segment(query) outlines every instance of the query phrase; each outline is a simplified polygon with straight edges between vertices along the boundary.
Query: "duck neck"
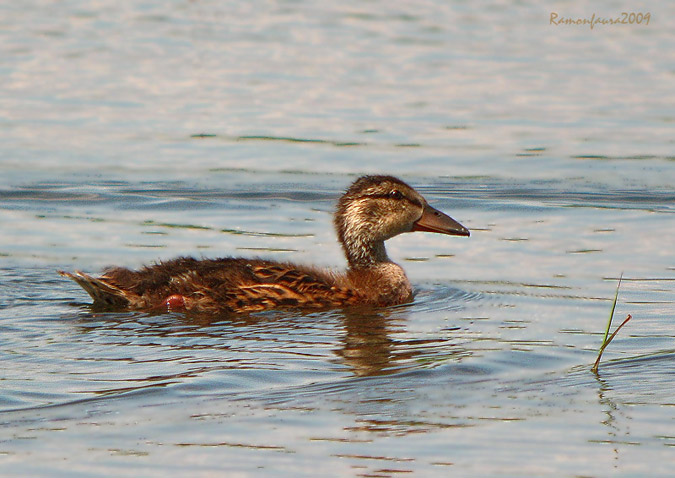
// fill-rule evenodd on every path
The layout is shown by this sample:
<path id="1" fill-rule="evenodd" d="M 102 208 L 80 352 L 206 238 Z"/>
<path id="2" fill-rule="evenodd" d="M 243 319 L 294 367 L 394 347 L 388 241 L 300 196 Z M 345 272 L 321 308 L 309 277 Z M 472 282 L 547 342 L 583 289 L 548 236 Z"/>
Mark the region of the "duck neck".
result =
<path id="1" fill-rule="evenodd" d="M 349 268 L 347 272 L 347 278 L 352 288 L 362 299 L 362 303 L 382 306 L 386 306 L 404 303 L 410 300 L 412 296 L 412 289 L 409 281 L 403 269 L 398 265 L 390 261 L 386 253 L 383 242 L 378 242 L 358 249 L 348 250 L 347 255 L 349 263 Z"/>
<path id="2" fill-rule="evenodd" d="M 340 234 L 339 236 L 349 264 L 347 279 L 352 287 L 362 298 L 364 303 L 384 306 L 403 303 L 409 301 L 412 296 L 412 291 L 410 283 L 403 269 L 389 259 L 383 240 L 364 240 L 364 234 Z"/>
<path id="3" fill-rule="evenodd" d="M 383 241 L 360 241 L 356 239 L 351 241 L 345 240 L 343 246 L 347 260 L 349 264 L 349 268 L 353 270 L 373 268 L 380 264 L 391 262 L 387 254 Z"/>

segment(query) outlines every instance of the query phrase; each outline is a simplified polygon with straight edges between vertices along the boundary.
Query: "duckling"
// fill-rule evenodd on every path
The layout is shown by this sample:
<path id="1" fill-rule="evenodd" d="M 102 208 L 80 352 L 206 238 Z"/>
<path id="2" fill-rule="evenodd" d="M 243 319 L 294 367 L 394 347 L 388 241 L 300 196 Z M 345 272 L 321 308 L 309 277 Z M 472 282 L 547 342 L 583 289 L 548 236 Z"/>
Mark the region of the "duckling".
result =
<path id="1" fill-rule="evenodd" d="M 405 303 L 412 299 L 411 285 L 403 269 L 388 258 L 384 241 L 405 232 L 422 231 L 469 237 L 469 230 L 450 217 L 430 206 L 422 196 L 406 183 L 392 176 L 362 176 L 354 182 L 339 199 L 334 217 L 335 230 L 348 262 L 347 272 L 338 273 L 313 267 L 260 259 L 231 258 L 201 259 L 182 257 L 133 270 L 121 267 L 108 268 L 98 279 L 79 271 L 58 273 L 75 281 L 91 296 L 95 307 L 106 309 L 158 311 L 180 311 L 215 314 L 248 313 L 280 308 L 319 309 L 341 308 L 360 305 L 385 306 Z"/>

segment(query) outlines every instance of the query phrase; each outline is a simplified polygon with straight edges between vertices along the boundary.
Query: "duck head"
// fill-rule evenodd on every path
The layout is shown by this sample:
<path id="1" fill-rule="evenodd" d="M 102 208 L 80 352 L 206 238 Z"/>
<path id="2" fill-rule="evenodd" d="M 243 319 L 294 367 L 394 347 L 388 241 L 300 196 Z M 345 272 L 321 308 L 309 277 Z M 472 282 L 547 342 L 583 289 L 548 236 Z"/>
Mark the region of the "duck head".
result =
<path id="1" fill-rule="evenodd" d="M 404 232 L 422 231 L 453 235 L 470 236 L 469 230 L 447 215 L 430 206 L 420 194 L 404 182 L 392 176 L 364 176 L 355 181 L 347 190 L 338 202 L 334 220 L 338 238 L 343 247 L 351 269 L 372 266 L 377 263 L 389 261 L 384 245 L 384 241 Z"/>

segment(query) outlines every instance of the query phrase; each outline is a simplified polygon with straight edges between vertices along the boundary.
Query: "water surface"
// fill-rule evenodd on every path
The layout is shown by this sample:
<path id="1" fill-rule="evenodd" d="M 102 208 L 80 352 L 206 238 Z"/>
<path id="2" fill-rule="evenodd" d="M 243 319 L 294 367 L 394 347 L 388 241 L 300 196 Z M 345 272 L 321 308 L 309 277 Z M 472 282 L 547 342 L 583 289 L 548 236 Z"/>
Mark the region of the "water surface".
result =
<path id="1" fill-rule="evenodd" d="M 672 251 L 675 206 L 672 7 L 665 1 L 652 4 L 652 24 L 596 29 L 550 27 L 547 9 L 522 3 L 423 4 L 360 2 L 318 6 L 302 2 L 146 2 L 141 5 L 36 2 L 1 7 L 0 220 L 0 474 L 8 476 L 214 476 L 403 476 L 670 476 L 675 441 L 673 387 L 675 267 Z M 470 239 L 415 233 L 389 240 L 388 254 L 405 268 L 417 292 L 412 304 L 368 311 L 277 312 L 204 320 L 179 314 L 101 313 L 90 310 L 88 295 L 55 272 L 60 269 L 94 272 L 112 264 L 132 267 L 177 256 L 258 256 L 341 269 L 345 263 L 330 224 L 335 200 L 356 176 L 374 172 L 396 174 L 412 184 L 434 205 L 472 229 Z M 616 317 L 634 316 L 605 352 L 598 376 L 591 372 L 620 273 L 624 272 Z M 612 1 L 593 6 L 604 16 L 617 12 Z M 593 14 L 568 4 L 569 15 Z"/>

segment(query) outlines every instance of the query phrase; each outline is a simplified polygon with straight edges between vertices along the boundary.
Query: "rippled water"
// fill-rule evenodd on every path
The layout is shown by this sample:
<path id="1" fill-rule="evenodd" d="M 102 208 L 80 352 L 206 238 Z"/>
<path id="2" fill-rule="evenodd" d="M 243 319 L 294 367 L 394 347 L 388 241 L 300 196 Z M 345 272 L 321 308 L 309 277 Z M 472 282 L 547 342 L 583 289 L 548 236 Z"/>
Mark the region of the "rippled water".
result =
<path id="1" fill-rule="evenodd" d="M 674 368 L 675 263 L 673 259 L 675 185 L 672 6 L 655 1 L 652 25 L 586 29 L 548 25 L 549 10 L 524 3 L 343 3 L 330 6 L 293 2 L 146 2 L 142 4 L 38 2 L 1 6 L 0 122 L 0 475 L 7 476 L 340 476 L 543 476 L 670 476 L 675 433 Z M 411 305 L 367 311 L 274 312 L 204 321 L 178 314 L 102 313 L 91 311 L 87 294 L 55 272 L 61 269 L 95 272 L 112 263 L 131 267 L 176 256 L 258 256 L 338 268 L 345 264 L 331 228 L 334 201 L 355 177 L 372 171 L 399 175 L 473 232 L 469 239 L 415 233 L 389 240 L 389 255 L 404 266 L 417 292 Z M 624 272 L 616 317 L 634 316 L 605 352 L 598 375 L 591 373 L 620 273 Z M 601 1 L 595 13 L 613 15 L 617 6 Z M 567 6 L 569 16 L 594 13 Z"/>

